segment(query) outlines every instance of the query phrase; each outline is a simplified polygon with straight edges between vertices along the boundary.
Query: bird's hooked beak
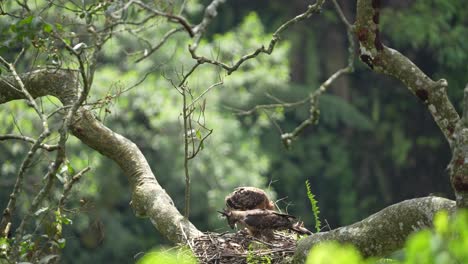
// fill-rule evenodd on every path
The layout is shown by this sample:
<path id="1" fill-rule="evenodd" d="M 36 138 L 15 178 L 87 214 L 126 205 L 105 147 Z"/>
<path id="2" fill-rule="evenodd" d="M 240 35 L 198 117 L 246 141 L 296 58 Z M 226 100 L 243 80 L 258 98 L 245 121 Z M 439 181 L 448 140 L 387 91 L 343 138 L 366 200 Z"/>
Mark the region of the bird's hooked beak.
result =
<path id="1" fill-rule="evenodd" d="M 226 212 L 218 211 L 216 212 L 220 213 L 222 216 L 227 217 L 228 217 L 228 214 Z"/>
<path id="2" fill-rule="evenodd" d="M 233 219 L 231 217 L 232 213 L 228 210 L 223 210 L 225 211 L 216 211 L 219 213 L 224 217 L 226 217 L 228 221 L 229 227 L 230 225 L 231 229 L 234 229 L 236 226 L 236 222 L 238 221 L 233 221 Z"/>

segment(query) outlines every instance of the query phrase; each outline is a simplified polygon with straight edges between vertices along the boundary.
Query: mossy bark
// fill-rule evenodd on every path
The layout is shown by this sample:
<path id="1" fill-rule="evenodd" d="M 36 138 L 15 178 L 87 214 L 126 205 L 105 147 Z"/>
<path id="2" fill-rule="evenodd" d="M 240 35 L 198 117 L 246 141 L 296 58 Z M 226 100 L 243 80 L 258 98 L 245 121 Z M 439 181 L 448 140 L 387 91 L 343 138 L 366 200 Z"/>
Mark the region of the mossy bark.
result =
<path id="1" fill-rule="evenodd" d="M 299 241 L 296 250 L 294 258 L 294 263 L 303 263 L 305 260 L 310 249 L 317 244 L 326 241 L 335 241 L 352 244 L 365 256 L 384 256 L 402 247 L 409 234 L 415 231 L 432 226 L 433 217 L 437 211 L 446 210 L 452 212 L 455 208 L 455 202 L 444 198 L 436 197 L 423 197 L 404 201 L 386 208 L 374 214 L 363 220 L 348 226 L 339 228 L 326 232 L 322 232 L 314 234 Z"/>
<path id="2" fill-rule="evenodd" d="M 132 192 L 132 199 L 131 204 L 138 216 L 147 216 L 161 234 L 174 243 L 185 243 L 187 239 L 193 238 L 202 234 L 197 228 L 180 214 L 170 197 L 157 181 L 146 159 L 136 144 L 123 136 L 109 129 L 96 119 L 92 112 L 82 106 L 73 117 L 70 127 L 72 133 L 84 143 L 117 163 L 129 180 Z M 21 76 L 26 88 L 34 98 L 49 95 L 55 96 L 65 105 L 71 105 L 78 97 L 79 85 L 76 72 L 63 70 L 42 70 L 29 73 Z M 15 80 L 6 78 L 0 82 L 0 104 L 6 103 L 13 100 L 25 98 L 19 89 L 13 89 Z"/>

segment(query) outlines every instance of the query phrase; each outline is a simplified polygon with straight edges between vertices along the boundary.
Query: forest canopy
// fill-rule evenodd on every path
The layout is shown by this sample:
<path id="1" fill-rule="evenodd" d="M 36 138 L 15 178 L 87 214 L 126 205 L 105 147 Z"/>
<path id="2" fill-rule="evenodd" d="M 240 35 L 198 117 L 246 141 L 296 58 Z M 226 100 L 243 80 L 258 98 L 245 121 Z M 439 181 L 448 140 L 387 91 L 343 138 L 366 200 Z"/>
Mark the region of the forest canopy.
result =
<path id="1" fill-rule="evenodd" d="M 22 261 L 50 263 L 89 263 L 137 262 L 147 252 L 185 242 L 208 231 L 220 234 L 231 230 L 217 212 L 225 207 L 224 197 L 238 186 L 254 186 L 264 189 L 278 210 L 295 216 L 315 233 L 316 220 L 306 186 L 314 193 L 323 231 L 303 240 L 306 251 L 318 240 L 338 240 L 332 232 L 342 225 L 362 228 L 372 213 L 405 211 L 423 224 L 415 229 L 433 226 L 432 216 L 442 209 L 465 208 L 468 202 L 466 109 L 468 102 L 465 92 L 468 52 L 468 13 L 462 1 L 301 1 L 189 1 L 104 1 L 18 0 L 0 2 L 0 207 L 3 213 L 0 224 L 0 263 Z M 412 230 L 404 233 L 385 253 L 402 247 Z M 356 241 L 357 251 L 364 256 L 381 256 L 381 252 L 367 251 Z M 412 200 L 427 211 L 414 211 Z M 378 231 L 370 230 L 387 241 Z"/>

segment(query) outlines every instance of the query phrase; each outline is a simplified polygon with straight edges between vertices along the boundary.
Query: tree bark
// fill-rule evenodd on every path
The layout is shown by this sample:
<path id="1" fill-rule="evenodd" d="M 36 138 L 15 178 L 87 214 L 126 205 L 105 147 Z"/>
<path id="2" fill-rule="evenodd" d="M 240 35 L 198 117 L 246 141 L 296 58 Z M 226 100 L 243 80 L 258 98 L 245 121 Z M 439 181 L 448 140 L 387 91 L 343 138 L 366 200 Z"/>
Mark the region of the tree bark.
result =
<path id="1" fill-rule="evenodd" d="M 359 51 L 360 59 L 369 66 L 369 68 L 376 72 L 392 76 L 399 80 L 415 95 L 426 105 L 434 120 L 444 135 L 450 146 L 452 151 L 452 159 L 449 165 L 450 181 L 455 194 L 458 208 L 468 208 L 468 117 L 465 113 L 462 120 L 450 100 L 446 91 L 449 83 L 444 79 L 434 81 L 417 67 L 413 62 L 399 52 L 384 45 L 381 41 L 379 27 L 380 1 L 376 0 L 358 0 L 355 30 L 360 46 Z M 466 91 L 465 96 L 464 113 L 468 112 L 468 91 Z"/>
<path id="2" fill-rule="evenodd" d="M 128 178 L 132 192 L 132 199 L 131 204 L 137 216 L 148 217 L 153 224 L 161 234 L 174 243 L 186 243 L 187 240 L 202 234 L 192 223 L 180 214 L 170 197 L 157 181 L 146 159 L 138 147 L 131 141 L 108 128 L 95 118 L 92 112 L 82 106 L 73 118 L 70 127 L 73 134 L 87 145 L 116 162 Z M 49 95 L 55 96 L 66 106 L 70 105 L 78 98 L 79 84 L 77 73 L 73 71 L 59 70 L 41 70 L 25 74 L 21 76 L 26 88 L 34 98 Z M 15 89 L 15 82 L 13 78 L 6 78 L 0 81 L 0 105 L 13 100 L 25 98 L 19 89 Z"/>
<path id="3" fill-rule="evenodd" d="M 382 45 L 379 36 L 379 0 L 358 0 L 357 17 L 355 29 L 360 45 L 360 59 L 374 71 L 393 76 L 403 82 L 417 97 L 423 101 L 452 148 L 453 157 L 449 167 L 452 185 L 455 191 L 458 207 L 468 207 L 468 114 L 461 119 L 448 98 L 446 91 L 447 84 L 445 80 L 433 81 L 408 59 L 397 51 Z M 190 221 L 182 216 L 165 190 L 160 186 L 145 157 L 134 143 L 109 129 L 96 119 L 86 107 L 81 107 L 73 118 L 70 127 L 72 133 L 87 145 L 115 161 L 128 177 L 132 192 L 132 205 L 137 216 L 147 216 L 160 233 L 174 243 L 185 243 L 190 239 L 202 234 Z M 316 234 L 299 241 L 295 257 L 295 263 L 302 263 L 311 247 L 320 242 L 331 240 L 354 244 L 366 256 L 382 256 L 401 247 L 408 235 L 412 232 L 432 225 L 432 218 L 437 211 L 444 210 L 455 211 L 455 202 L 443 198 L 433 197 L 426 197 L 406 201 L 393 205 L 355 224 L 330 231 Z M 64 106 L 68 106 L 77 100 L 80 89 L 77 72 L 62 70 L 41 70 L 21 75 L 26 88 L 34 98 L 49 95 L 59 98 Z M 26 97 L 16 87 L 14 79 L 6 77 L 0 80 L 0 104 Z M 465 101 L 465 110 L 468 112 L 468 94 Z"/>
<path id="4" fill-rule="evenodd" d="M 436 197 L 423 197 L 404 201 L 390 206 L 376 213 L 361 221 L 354 224 L 329 231 L 314 234 L 299 241 L 296 250 L 294 258 L 294 263 L 304 263 L 310 249 L 317 244 L 326 241 L 335 241 L 352 244 L 365 256 L 384 256 L 402 247 L 408 235 L 415 231 L 432 226 L 432 221 L 435 213 L 441 210 L 446 210 L 452 213 L 455 209 L 455 202 L 444 198 Z"/>
<path id="5" fill-rule="evenodd" d="M 106 127 L 94 117 L 91 111 L 82 106 L 71 121 L 71 132 L 87 145 L 115 161 L 128 177 L 132 192 L 132 205 L 137 216 L 147 216 L 162 235 L 174 243 L 186 243 L 188 239 L 196 237 L 202 234 L 191 222 L 183 217 L 174 205 L 172 200 L 162 187 L 158 183 L 145 158 L 137 146 L 129 140 Z M 327 232 L 318 233 L 299 241 L 295 257 L 296 263 L 301 263 L 305 260 L 308 250 L 317 243 L 330 240 L 353 243 L 367 256 L 385 254 L 401 247 L 407 236 L 412 232 L 421 228 L 431 226 L 433 216 L 437 211 L 445 209 L 451 211 L 456 207 L 454 202 L 443 198 L 433 197 L 427 197 L 405 201 L 387 208 L 358 223 Z M 66 105 L 72 104 L 76 100 L 79 89 L 76 72 L 60 70 L 60 71 L 43 70 L 29 73 L 22 76 L 26 87 L 32 96 L 36 98 L 41 96 L 50 95 L 56 96 Z M 25 99 L 19 91 L 12 88 L 13 80 L 8 79 L 0 81 L 0 105 L 16 99 Z"/>

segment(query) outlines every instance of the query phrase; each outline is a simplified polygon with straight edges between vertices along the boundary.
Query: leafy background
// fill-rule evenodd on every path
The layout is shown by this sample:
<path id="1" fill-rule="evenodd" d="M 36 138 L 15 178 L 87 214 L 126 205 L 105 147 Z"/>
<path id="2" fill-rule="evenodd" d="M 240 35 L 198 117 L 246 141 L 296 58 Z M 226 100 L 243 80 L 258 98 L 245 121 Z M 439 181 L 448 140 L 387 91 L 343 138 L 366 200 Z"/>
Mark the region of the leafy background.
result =
<path id="1" fill-rule="evenodd" d="M 195 96 L 199 95 L 212 84 L 222 79 L 225 84 L 212 89 L 206 97 L 206 126 L 214 131 L 205 144 L 203 151 L 190 165 L 192 180 L 192 220 L 201 230 L 224 231 L 227 227 L 215 212 L 223 207 L 224 196 L 237 186 L 250 185 L 266 188 L 280 208 L 303 219 L 309 228 L 313 229 L 314 219 L 306 193 L 305 181 L 310 180 L 312 190 L 319 202 L 322 217 L 331 228 L 352 223 L 388 205 L 405 199 L 432 194 L 453 198 L 445 169 L 450 157 L 449 148 L 423 105 L 398 81 L 371 72 L 358 61 L 355 73 L 339 80 L 320 100 L 321 119 L 318 125 L 307 129 L 288 151 L 283 145 L 276 124 L 284 131 L 290 131 L 308 116 L 308 106 L 254 112 L 250 115 L 238 115 L 238 109 L 247 110 L 259 104 L 272 103 L 271 96 L 290 102 L 302 100 L 333 72 L 346 64 L 347 43 L 343 27 L 328 2 L 322 14 L 289 29 L 271 56 L 262 55 L 246 63 L 230 77 L 212 67 L 204 66 L 188 80 Z M 95 77 L 92 94 L 88 101 L 93 102 L 120 91 L 136 83 L 149 72 L 144 82 L 112 101 L 95 112 L 107 126 L 131 139 L 142 149 L 162 185 L 173 198 L 179 209 L 183 209 L 183 135 L 181 119 L 181 97 L 167 79 L 177 79 L 177 74 L 194 64 L 187 51 L 187 37 L 179 33 L 157 52 L 142 62 L 134 63 L 137 55 L 130 55 L 145 48 L 145 43 L 129 35 L 115 37 L 105 45 Z M 76 187 L 68 206 L 72 210 L 66 215 L 74 221 L 65 230 L 66 245 L 62 263 L 128 263 L 152 248 L 168 245 L 158 234 L 149 221 L 136 218 L 129 206 L 130 196 L 127 179 L 114 164 L 70 136 L 67 152 L 70 163 L 76 170 L 90 165 L 92 169 Z M 416 0 L 412 1 L 383 1 L 382 20 L 383 42 L 387 45 L 399 49 L 433 78 L 446 78 L 449 83 L 449 93 L 458 108 L 466 81 L 468 45 L 466 41 L 468 15 L 462 1 Z M 251 1 L 240 0 L 223 4 L 200 47 L 201 53 L 230 62 L 268 42 L 273 31 L 283 22 L 305 9 L 305 1 Z M 18 21 L 0 19 L 2 56 L 12 59 L 25 46 L 32 47 L 18 66 L 21 72 L 59 63 L 65 66 L 74 66 L 70 60 L 46 34 L 52 28 L 66 31 L 66 20 L 60 21 L 51 13 L 43 21 L 33 16 Z M 24 102 L 19 101 L 0 106 L 0 134 L 15 133 L 36 136 L 40 125 Z M 15 178 L 15 173 L 28 147 L 21 142 L 2 141 L 0 155 L 0 207 L 4 208 Z M 40 188 L 44 167 L 33 166 L 27 176 L 26 191 L 18 203 L 24 213 L 30 204 L 31 196 Z M 201 8 L 209 1 L 190 1 L 187 10 L 190 20 L 199 21 Z M 148 39 L 161 37 L 169 29 L 163 21 L 144 32 Z M 58 102 L 53 97 L 40 100 L 46 112 L 54 109 Z M 354 3 L 340 1 L 348 17 L 353 18 Z M 42 151 L 36 163 L 52 160 L 52 154 Z"/>

